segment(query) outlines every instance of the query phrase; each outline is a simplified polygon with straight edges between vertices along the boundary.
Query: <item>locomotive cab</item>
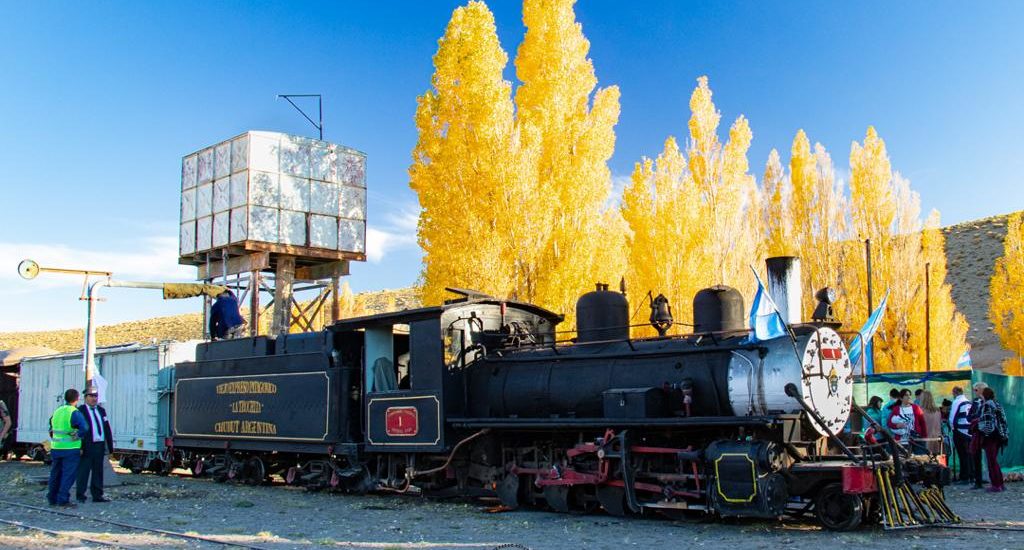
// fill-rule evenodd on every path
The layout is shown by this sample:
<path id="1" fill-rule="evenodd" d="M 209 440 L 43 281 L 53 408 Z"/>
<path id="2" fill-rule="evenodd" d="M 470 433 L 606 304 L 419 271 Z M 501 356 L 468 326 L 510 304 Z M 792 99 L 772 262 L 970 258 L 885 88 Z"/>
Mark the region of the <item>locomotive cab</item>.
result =
<path id="1" fill-rule="evenodd" d="M 360 405 L 360 427 L 366 452 L 436 452 L 447 448 L 445 429 L 447 416 L 463 416 L 469 397 L 465 373 L 468 367 L 493 350 L 527 344 L 554 343 L 554 326 L 562 319 L 550 311 L 527 304 L 505 301 L 463 291 L 465 298 L 448 302 L 441 306 L 421 308 L 339 321 L 328 329 L 346 343 L 337 345 L 360 357 L 360 387 L 364 389 Z"/>

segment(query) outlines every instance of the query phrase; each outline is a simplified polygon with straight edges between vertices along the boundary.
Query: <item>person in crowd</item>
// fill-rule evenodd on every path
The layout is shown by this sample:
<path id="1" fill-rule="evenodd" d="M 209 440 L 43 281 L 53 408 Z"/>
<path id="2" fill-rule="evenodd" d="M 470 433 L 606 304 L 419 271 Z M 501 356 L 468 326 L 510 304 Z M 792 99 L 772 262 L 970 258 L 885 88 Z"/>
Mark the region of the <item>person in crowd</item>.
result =
<path id="1" fill-rule="evenodd" d="M 994 392 L 991 387 L 985 387 L 982 392 L 983 399 L 977 422 L 977 428 L 982 438 L 982 445 L 985 455 L 991 484 L 987 492 L 1005 492 L 1004 480 L 998 460 L 998 453 L 1008 444 L 1008 426 L 1003 408 L 996 400 Z"/>
<path id="2" fill-rule="evenodd" d="M 212 340 L 234 338 L 241 336 L 244 330 L 246 323 L 240 312 L 238 301 L 233 292 L 225 289 L 217 298 L 210 311 L 209 330 Z"/>
<path id="3" fill-rule="evenodd" d="M 12 419 L 7 407 L 3 400 L 0 400 L 0 458 L 4 458 L 6 451 L 6 437 L 10 434 L 12 427 Z"/>
<path id="4" fill-rule="evenodd" d="M 971 411 L 971 403 L 964 394 L 963 389 L 958 386 L 952 389 L 953 400 L 948 415 L 948 421 L 952 434 L 953 443 L 958 464 L 957 480 L 963 485 L 974 481 L 974 462 L 970 452 L 970 445 L 971 437 L 968 418 Z"/>
<path id="5" fill-rule="evenodd" d="M 868 406 L 865 411 L 870 419 L 881 425 L 884 421 L 882 407 L 883 402 L 881 397 L 877 396 L 872 396 L 869 401 Z M 869 428 L 871 424 L 866 422 L 865 429 Z"/>
<path id="6" fill-rule="evenodd" d="M 930 391 L 925 390 L 920 393 L 919 401 L 919 406 L 923 413 L 927 432 L 929 435 L 929 440 L 926 445 L 929 454 L 942 454 L 942 448 L 941 431 L 942 415 L 938 407 L 936 407 L 933 395 Z"/>
<path id="7" fill-rule="evenodd" d="M 110 502 L 104 495 L 104 463 L 107 452 L 113 454 L 113 439 L 106 411 L 103 407 L 98 405 L 98 390 L 91 386 L 85 390 L 85 404 L 78 407 L 79 412 L 83 415 L 89 425 L 90 437 L 83 439 L 81 448 L 82 454 L 77 473 L 76 492 L 77 500 L 84 503 L 86 499 L 86 488 L 90 489 L 93 502 L 99 503 Z"/>
<path id="8" fill-rule="evenodd" d="M 941 417 L 942 450 L 942 454 L 946 455 L 950 460 L 948 462 L 952 470 L 956 463 L 955 451 L 953 446 L 952 431 L 948 420 L 952 403 L 951 399 L 943 399 L 939 409 Z"/>
<path id="9" fill-rule="evenodd" d="M 49 419 L 51 446 L 50 456 L 52 461 L 48 485 L 47 500 L 51 506 L 75 507 L 75 503 L 70 502 L 70 488 L 74 484 L 81 453 L 81 440 L 88 437 L 89 429 L 84 417 L 76 407 L 80 393 L 74 388 L 66 390 L 64 397 L 65 404 L 55 410 Z"/>
<path id="10" fill-rule="evenodd" d="M 900 394 L 900 400 L 893 404 L 888 414 L 887 423 L 895 438 L 902 445 L 909 445 L 912 452 L 916 454 L 926 454 L 927 447 L 917 440 L 928 436 L 927 427 L 922 409 L 912 402 L 912 394 L 910 389 L 904 389 Z"/>
<path id="11" fill-rule="evenodd" d="M 888 412 L 896 402 L 900 401 L 900 390 L 897 388 L 892 388 L 889 393 L 889 400 L 882 409 L 885 413 L 886 417 L 888 416 Z"/>
<path id="12" fill-rule="evenodd" d="M 887 420 L 882 406 L 883 402 L 882 398 L 878 396 L 872 396 L 865 411 L 870 421 L 865 421 L 864 426 L 863 437 L 866 442 L 873 445 L 881 443 L 885 441 L 885 433 L 883 427 Z"/>
<path id="13" fill-rule="evenodd" d="M 921 404 L 921 397 L 923 393 L 926 390 L 924 390 L 920 388 L 914 391 L 914 403 L 920 406 Z"/>
<path id="14" fill-rule="evenodd" d="M 982 382 L 978 382 L 973 385 L 973 390 L 975 398 L 971 403 L 968 418 L 968 422 L 971 438 L 969 445 L 969 451 L 971 456 L 973 489 L 984 489 L 984 483 L 982 467 L 982 455 L 983 439 L 977 427 L 983 401 L 983 390 L 988 387 L 986 383 Z"/>

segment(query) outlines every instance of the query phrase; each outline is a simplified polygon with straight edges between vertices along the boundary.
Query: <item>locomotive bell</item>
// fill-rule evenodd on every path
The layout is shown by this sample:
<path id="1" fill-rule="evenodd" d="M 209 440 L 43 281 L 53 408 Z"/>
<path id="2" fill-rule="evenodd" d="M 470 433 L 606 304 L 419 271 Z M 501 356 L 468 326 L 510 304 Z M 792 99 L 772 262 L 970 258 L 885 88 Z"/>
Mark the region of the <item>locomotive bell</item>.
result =
<path id="1" fill-rule="evenodd" d="M 673 317 L 671 311 L 671 307 L 668 300 L 662 293 L 650 302 L 651 312 L 649 320 L 651 324 L 658 332 L 660 336 L 665 336 L 668 330 L 673 324 Z"/>

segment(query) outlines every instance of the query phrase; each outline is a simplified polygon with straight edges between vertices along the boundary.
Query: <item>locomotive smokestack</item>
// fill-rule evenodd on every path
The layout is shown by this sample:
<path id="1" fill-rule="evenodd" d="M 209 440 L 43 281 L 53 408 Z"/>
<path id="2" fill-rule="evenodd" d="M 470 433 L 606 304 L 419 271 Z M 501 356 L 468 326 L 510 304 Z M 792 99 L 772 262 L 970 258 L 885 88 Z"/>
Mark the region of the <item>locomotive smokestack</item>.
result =
<path id="1" fill-rule="evenodd" d="M 782 317 L 787 324 L 802 323 L 801 273 L 800 258 L 790 256 L 767 258 L 766 263 L 768 276 L 767 281 L 767 291 L 777 306 Z"/>

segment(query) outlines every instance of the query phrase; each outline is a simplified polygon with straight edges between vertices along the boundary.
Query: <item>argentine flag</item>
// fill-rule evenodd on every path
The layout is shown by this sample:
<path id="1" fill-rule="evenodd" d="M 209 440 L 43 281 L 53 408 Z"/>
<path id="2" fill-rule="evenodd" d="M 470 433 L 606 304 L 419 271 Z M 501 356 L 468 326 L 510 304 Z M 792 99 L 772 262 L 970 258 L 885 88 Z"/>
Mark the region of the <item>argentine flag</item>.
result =
<path id="1" fill-rule="evenodd" d="M 753 332 L 749 338 L 750 342 L 764 341 L 786 335 L 786 328 L 779 312 L 758 277 L 758 289 L 752 304 L 749 322 Z"/>
<path id="2" fill-rule="evenodd" d="M 870 360 L 871 355 L 870 352 L 871 341 L 873 336 L 879 327 L 886 307 L 888 295 L 888 290 L 878 307 L 873 311 L 864 325 L 860 330 L 858 335 L 851 341 L 848 354 L 851 365 L 855 372 L 861 358 L 862 348 L 862 337 L 866 344 L 863 350 L 869 352 L 864 356 L 865 363 L 863 372 L 866 374 L 873 374 L 873 365 Z"/>
<path id="3" fill-rule="evenodd" d="M 959 359 L 955 367 L 957 369 L 972 369 L 972 363 L 970 354 L 970 350 L 966 350 Z"/>

